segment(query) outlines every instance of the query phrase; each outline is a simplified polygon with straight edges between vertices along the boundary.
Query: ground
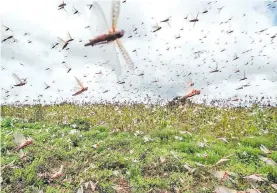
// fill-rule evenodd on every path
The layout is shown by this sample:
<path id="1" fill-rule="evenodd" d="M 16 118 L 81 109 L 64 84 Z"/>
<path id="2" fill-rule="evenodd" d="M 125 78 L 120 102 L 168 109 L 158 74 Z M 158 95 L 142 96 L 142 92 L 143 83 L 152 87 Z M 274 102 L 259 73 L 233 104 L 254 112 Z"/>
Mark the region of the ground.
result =
<path id="1" fill-rule="evenodd" d="M 154 192 L 213 192 L 219 186 L 242 191 L 256 188 L 262 192 L 270 193 L 276 192 L 273 185 L 277 183 L 277 109 L 256 107 L 248 108 L 230 108 L 208 107 L 196 105 L 170 107 L 160 106 L 134 105 L 117 105 L 109 104 L 84 106 L 68 104 L 49 106 L 2 106 L 1 133 L 1 185 L 3 193 L 18 192 L 32 192 L 42 190 L 47 193 L 54 192 Z M 14 140 L 15 133 L 20 133 L 32 139 L 33 143 L 27 146 L 22 151 L 15 149 L 21 144 L 16 144 Z M 258 173 L 260 182 L 249 181 L 246 177 Z M 57 171 L 63 166 L 62 172 Z"/>

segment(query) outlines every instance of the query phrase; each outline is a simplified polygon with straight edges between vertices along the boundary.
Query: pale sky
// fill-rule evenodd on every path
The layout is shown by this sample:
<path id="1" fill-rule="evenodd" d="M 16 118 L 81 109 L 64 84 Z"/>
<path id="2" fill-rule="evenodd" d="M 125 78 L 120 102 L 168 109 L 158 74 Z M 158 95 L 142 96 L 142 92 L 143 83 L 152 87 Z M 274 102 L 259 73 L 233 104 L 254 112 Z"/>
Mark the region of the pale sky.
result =
<path id="1" fill-rule="evenodd" d="M 223 0 L 219 1 L 177 0 L 129 0 L 121 4 L 121 10 L 117 26 L 118 30 L 125 29 L 125 35 L 120 39 L 134 62 L 135 70 L 129 72 L 126 64 L 114 43 L 102 46 L 84 47 L 88 40 L 107 32 L 111 25 L 111 1 L 103 1 L 99 2 L 109 26 L 104 25 L 104 19 L 99 10 L 94 7 L 90 10 L 87 4 L 91 4 L 92 0 L 72 0 L 66 1 L 65 10 L 58 10 L 59 0 L 9 0 L 1 3 L 1 24 L 9 27 L 13 31 L 6 31 L 4 26 L 1 30 L 1 40 L 11 35 L 17 40 L 14 44 L 12 40 L 1 43 L 1 101 L 11 102 L 37 99 L 40 94 L 47 101 L 59 98 L 74 100 L 84 100 L 95 101 L 106 100 L 110 101 L 121 100 L 143 101 L 147 95 L 155 101 L 160 98 L 165 99 L 171 99 L 176 96 L 184 95 L 188 90 L 187 84 L 190 80 L 195 83 L 194 88 L 201 90 L 201 94 L 193 99 L 198 101 L 204 98 L 215 99 L 251 95 L 256 97 L 265 96 L 272 97 L 272 101 L 276 101 L 277 93 L 277 38 L 270 38 L 277 33 L 276 21 L 277 15 L 277 2 L 252 0 Z M 61 45 L 51 48 L 58 38 L 67 39 L 68 31 L 74 40 L 68 44 L 69 50 L 61 50 Z M 74 76 L 78 77 L 89 90 L 80 95 L 72 97 L 77 85 Z M 13 87 L 16 83 L 11 73 L 15 73 L 22 79 L 27 78 L 27 84 L 21 87 Z M 119 76 L 112 70 L 115 65 L 120 65 L 123 73 Z M 157 23 L 163 28 L 153 34 L 153 27 Z M 171 16 L 170 25 L 159 22 Z M 198 21 L 194 26 L 189 20 L 194 19 L 199 12 Z M 63 61 L 73 69 L 68 73 Z M 217 65 L 220 72 L 210 73 Z M 74 6 L 81 14 L 72 14 Z M 251 85 L 237 91 L 236 89 L 249 83 Z M 45 91 L 44 81 L 51 87 Z M 245 71 L 247 79 L 240 81 Z M 125 81 L 125 84 L 117 84 L 118 80 Z M 234 61 L 235 53 L 239 58 Z M 174 38 L 180 34 L 179 40 Z M 199 55 L 194 52 L 203 51 Z M 95 74 L 102 71 L 103 75 Z M 137 76 L 143 73 L 145 76 Z M 239 72 L 235 73 L 238 68 Z"/>

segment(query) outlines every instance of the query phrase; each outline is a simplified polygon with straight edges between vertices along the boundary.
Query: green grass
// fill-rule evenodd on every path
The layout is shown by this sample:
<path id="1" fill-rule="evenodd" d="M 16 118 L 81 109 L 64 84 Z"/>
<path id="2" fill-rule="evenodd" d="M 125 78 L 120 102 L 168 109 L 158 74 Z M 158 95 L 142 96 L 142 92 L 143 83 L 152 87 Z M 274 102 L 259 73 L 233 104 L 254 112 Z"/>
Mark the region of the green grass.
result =
<path id="1" fill-rule="evenodd" d="M 2 192 L 32 192 L 39 189 L 45 192 L 76 192 L 80 185 L 90 181 L 96 183 L 96 192 L 116 192 L 117 187 L 130 187 L 117 192 L 136 192 L 141 193 L 148 192 L 212 192 L 216 186 L 220 185 L 239 190 L 246 190 L 252 186 L 242 177 L 253 174 L 263 174 L 269 181 L 256 184 L 260 192 L 275 192 L 270 184 L 277 183 L 277 167 L 266 164 L 259 159 L 259 155 L 270 158 L 277 163 L 277 108 L 228 109 L 197 106 L 193 105 L 180 108 L 170 108 L 158 106 L 147 107 L 143 105 L 123 106 L 105 105 L 96 105 L 78 106 L 65 104 L 53 106 L 21 106 L 17 107 L 7 106 L 1 106 L 3 118 L 1 122 L 1 167 L 13 162 L 13 167 L 7 167 L 2 170 Z M 32 137 L 34 143 L 23 150 L 27 155 L 26 160 L 20 160 L 19 151 L 15 151 L 16 145 L 13 141 L 13 134 L 16 130 L 26 136 Z M 238 174 L 236 183 L 219 181 L 210 173 L 220 170 L 229 171 Z M 48 177 L 38 177 L 38 174 L 51 173 L 51 169 L 57 169 L 64 164 L 63 176 L 50 182 Z M 273 152 L 267 155 L 262 152 L 259 147 L 262 143 Z M 220 159 L 230 155 L 230 160 L 218 166 L 214 166 Z M 195 172 L 190 172 L 183 166 L 187 164 L 192 168 L 196 168 Z M 198 144 L 207 140 L 207 146 L 202 147 Z M 225 137 L 229 143 L 222 141 L 219 137 Z M 75 129 L 80 132 L 71 135 L 71 133 Z M 96 144 L 100 145 L 96 148 L 92 147 Z"/>

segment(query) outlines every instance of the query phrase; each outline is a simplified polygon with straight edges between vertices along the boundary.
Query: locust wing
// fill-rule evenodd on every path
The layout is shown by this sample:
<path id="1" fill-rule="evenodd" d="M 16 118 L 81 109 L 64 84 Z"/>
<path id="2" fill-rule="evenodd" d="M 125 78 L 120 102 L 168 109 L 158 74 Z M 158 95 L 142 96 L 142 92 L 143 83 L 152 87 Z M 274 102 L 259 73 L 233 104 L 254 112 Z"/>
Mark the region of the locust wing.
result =
<path id="1" fill-rule="evenodd" d="M 20 157 L 23 157 L 25 153 L 24 153 L 22 149 L 21 148 L 19 153 Z"/>
<path id="2" fill-rule="evenodd" d="M 68 71 L 71 67 L 69 64 L 65 63 L 64 62 L 64 66 L 65 66 Z"/>
<path id="3" fill-rule="evenodd" d="M 75 79 L 80 87 L 83 89 L 84 87 L 81 81 L 76 77 L 75 78 Z"/>
<path id="4" fill-rule="evenodd" d="M 98 2 L 94 2 L 92 8 L 90 12 L 90 16 L 89 19 L 91 23 L 91 27 L 90 30 L 93 34 L 94 31 L 94 35 L 98 35 L 104 33 L 108 33 L 108 32 L 110 28 L 104 12 L 102 8 Z"/>
<path id="5" fill-rule="evenodd" d="M 59 44 L 57 45 L 61 45 L 63 47 L 66 43 L 66 41 L 61 38 L 57 37 L 58 38 L 58 42 Z"/>
<path id="6" fill-rule="evenodd" d="M 155 30 L 161 27 L 160 26 L 157 22 L 156 24 L 151 27 Z"/>
<path id="7" fill-rule="evenodd" d="M 27 140 L 26 139 L 23 135 L 23 134 L 17 132 L 15 133 L 14 133 L 13 137 L 14 135 L 14 142 L 18 145 L 19 145 L 23 142 Z"/>
<path id="8" fill-rule="evenodd" d="M 58 43 L 61 44 L 65 44 L 66 43 L 63 39 L 58 37 Z"/>
<path id="9" fill-rule="evenodd" d="M 44 83 L 45 87 L 48 87 L 49 86 L 45 81 Z"/>
<path id="10" fill-rule="evenodd" d="M 120 12 L 120 8 L 121 2 L 117 0 L 116 1 L 112 1 L 112 31 L 115 32 L 116 30 L 116 28 Z"/>
<path id="11" fill-rule="evenodd" d="M 69 32 L 68 31 L 68 37 L 70 41 L 72 38 Z"/>
<path id="12" fill-rule="evenodd" d="M 131 58 L 125 48 L 120 40 L 121 39 L 118 39 L 116 40 L 118 47 L 119 48 L 126 63 L 129 69 L 134 70 L 134 64 Z"/>
<path id="13" fill-rule="evenodd" d="M 170 29 L 171 27 L 170 23 L 171 21 L 171 16 L 166 19 L 160 22 L 165 22 L 169 25 Z M 168 21 L 166 21 L 166 20 L 167 20 Z"/>
<path id="14" fill-rule="evenodd" d="M 169 20 L 167 23 L 171 29 L 171 25 Z"/>
<path id="15" fill-rule="evenodd" d="M 188 87 L 191 88 L 195 85 L 194 84 L 190 78 L 189 81 L 187 84 Z"/>
<path id="16" fill-rule="evenodd" d="M 13 77 L 16 81 L 17 83 L 21 83 L 22 82 L 20 78 L 14 73 L 12 73 Z"/>
<path id="17" fill-rule="evenodd" d="M 59 170 L 57 170 L 52 168 L 50 169 L 52 173 L 62 173 L 64 166 L 62 164 Z"/>
<path id="18" fill-rule="evenodd" d="M 191 92 L 192 92 L 194 84 L 193 83 L 191 79 L 190 80 L 187 84 L 187 93 L 186 94 L 190 93 Z"/>

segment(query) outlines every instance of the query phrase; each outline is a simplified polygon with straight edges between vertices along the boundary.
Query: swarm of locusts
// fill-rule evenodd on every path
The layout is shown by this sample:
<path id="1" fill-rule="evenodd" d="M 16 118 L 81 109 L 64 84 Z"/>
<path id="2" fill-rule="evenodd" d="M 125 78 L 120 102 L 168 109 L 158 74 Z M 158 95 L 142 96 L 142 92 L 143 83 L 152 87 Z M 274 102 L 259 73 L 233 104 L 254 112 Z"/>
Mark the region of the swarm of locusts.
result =
<path id="1" fill-rule="evenodd" d="M 1 102 L 1 192 L 7 193 L 14 192 L 42 193 L 63 192 L 86 193 L 94 192 L 101 193 L 208 193 L 277 193 L 277 98 L 272 95 L 266 97 L 266 91 L 260 93 L 259 97 L 240 93 L 243 89 L 260 87 L 253 80 L 251 72 L 255 67 L 254 62 L 255 57 L 266 58 L 267 62 L 256 69 L 267 68 L 275 61 L 264 51 L 272 46 L 273 51 L 277 33 L 264 27 L 249 35 L 241 30 L 238 37 L 231 36 L 238 30 L 234 28 L 232 16 L 211 24 L 221 28 L 220 34 L 229 37 L 222 45 L 219 39 L 203 47 L 221 47 L 214 50 L 190 48 L 184 39 L 182 32 L 198 31 L 204 34 L 197 39 L 197 43 L 205 44 L 211 31 L 201 27 L 202 18 L 214 11 L 219 14 L 228 8 L 219 2 L 204 2 L 203 10 L 196 14 L 186 14 L 185 18 L 178 19 L 187 23 L 187 27 L 178 26 L 178 33 L 173 34 L 169 42 L 155 50 L 153 41 L 158 37 L 161 46 L 165 40 L 159 36 L 162 31 L 176 29 L 175 16 L 166 16 L 158 20 L 152 28 L 148 26 L 142 21 L 124 30 L 117 28 L 122 5 L 129 1 L 112 0 L 111 5 L 111 16 L 106 18 L 100 5 L 96 2 L 84 5 L 85 10 L 76 5 L 72 7 L 71 16 L 77 18 L 88 13 L 94 16 L 101 16 L 95 20 L 106 29 L 98 34 L 98 26 L 90 21 L 89 25 L 84 26 L 79 30 L 88 32 L 89 36 L 84 39 L 71 31 L 66 33 L 67 37 L 54 37 L 55 41 L 47 49 L 56 54 L 63 54 L 61 80 L 44 80 L 40 82 L 44 93 L 57 89 L 59 98 L 46 97 L 40 92 L 36 99 L 28 96 L 22 100 L 7 101 L 11 96 L 20 98 L 20 94 L 13 91 L 33 93 L 29 89 L 36 87 L 32 78 L 17 72 L 11 74 L 16 82 L 1 90 L 6 99 Z M 115 59 L 97 63 L 101 68 L 87 74 L 71 76 L 75 69 L 67 55 L 73 54 L 76 44 L 81 45 L 83 59 L 87 60 L 94 51 L 107 52 L 109 46 L 114 49 L 108 55 L 115 55 Z M 4 37 L 1 44 L 16 46 L 16 51 L 20 49 L 19 43 L 24 41 L 26 45 L 34 45 L 36 41 L 30 33 L 26 32 L 19 36 L 13 26 L 9 27 L 3 25 Z M 261 45 L 258 55 L 253 54 L 256 49 L 245 49 L 226 54 L 229 58 L 217 59 L 216 54 L 227 52 L 229 43 L 237 44 L 239 36 L 250 39 L 250 44 Z M 140 46 L 128 52 L 123 43 L 122 38 L 145 40 L 151 44 L 145 49 L 148 53 L 144 55 Z M 224 84 L 233 78 L 238 85 L 233 88 L 234 95 L 223 98 L 226 89 L 219 91 L 217 83 Z M 56 88 L 65 75 L 71 77 L 76 85 L 65 97 L 66 88 Z M 108 82 L 110 75 L 117 75 L 113 81 L 117 79 L 115 90 L 110 86 L 102 86 L 98 89 L 92 85 L 91 75 L 95 77 L 97 83 Z M 62 0 L 54 9 L 61 14 L 70 14 L 69 3 Z M 196 60 L 195 66 L 205 69 L 202 73 L 189 69 L 189 60 Z M 224 67 L 233 68 L 227 70 L 230 74 L 222 80 L 217 80 L 217 74 L 224 74 Z M 123 67 L 119 61 L 121 55 L 127 66 L 126 74 L 122 73 Z M 170 57 L 169 51 L 181 54 L 171 60 L 162 56 Z M 42 70 L 49 73 L 55 70 L 46 65 Z M 19 54 L 11 52 L 11 60 L 18 59 Z M 129 53 L 136 55 L 143 63 L 139 64 Z M 180 57 L 182 64 L 174 66 L 175 59 Z M 266 5 L 275 10 L 275 1 Z M 110 73 L 101 67 L 105 65 L 111 67 Z M 25 62 L 19 62 L 19 67 L 24 70 Z M 97 28 L 96 37 L 90 28 Z M 276 81 L 264 78 L 267 84 Z M 240 19 L 246 17 L 246 12 L 241 16 L 234 16 Z M 169 66 L 167 72 L 163 72 L 165 65 Z M 106 92 L 113 100 L 106 99 Z M 96 91 L 100 95 L 100 99 L 96 99 Z M 84 68 L 94 68 L 93 64 Z M 8 67 L 1 66 L 4 72 Z M 154 70 L 155 59 L 158 64 Z M 242 63 L 244 69 L 236 63 Z M 35 73 L 37 81 L 40 75 Z M 227 30 L 220 27 L 227 25 Z M 206 70 L 205 65 L 210 65 Z M 249 65 L 251 70 L 246 70 Z M 184 54 L 183 48 L 187 49 Z"/>

